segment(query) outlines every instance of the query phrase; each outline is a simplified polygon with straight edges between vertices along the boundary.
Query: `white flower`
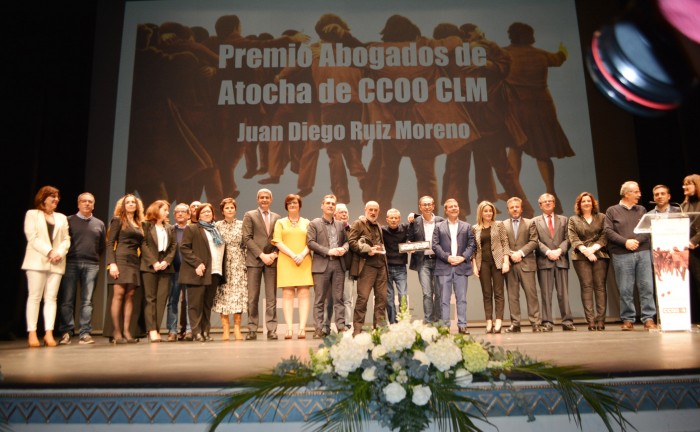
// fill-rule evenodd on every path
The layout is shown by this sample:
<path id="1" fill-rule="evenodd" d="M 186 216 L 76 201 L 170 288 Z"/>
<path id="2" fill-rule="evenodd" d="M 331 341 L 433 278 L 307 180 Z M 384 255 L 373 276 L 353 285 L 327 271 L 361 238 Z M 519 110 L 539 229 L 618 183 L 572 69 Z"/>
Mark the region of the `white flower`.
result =
<path id="1" fill-rule="evenodd" d="M 409 380 L 407 372 L 405 370 L 401 370 L 396 377 L 395 381 L 401 384 L 405 384 L 408 383 L 408 379 Z"/>
<path id="2" fill-rule="evenodd" d="M 455 378 L 455 383 L 461 387 L 467 387 L 473 380 L 473 376 L 470 372 L 463 368 L 456 369 Z"/>
<path id="3" fill-rule="evenodd" d="M 337 343 L 330 348 L 330 355 L 336 373 L 342 377 L 347 377 L 349 373 L 354 371 L 360 366 L 362 361 L 367 357 L 368 351 L 372 349 L 371 339 L 368 334 L 369 341 L 369 345 L 364 338 L 360 338 L 361 334 L 354 338 L 343 338 Z"/>
<path id="4" fill-rule="evenodd" d="M 386 347 L 387 352 L 393 352 L 411 348 L 416 339 L 416 332 L 408 321 L 401 321 L 390 325 L 388 332 L 381 334 L 381 344 Z"/>
<path id="5" fill-rule="evenodd" d="M 429 344 L 432 343 L 437 340 L 439 336 L 439 332 L 437 328 L 430 326 L 426 326 L 421 330 L 419 332 L 421 336 L 421 337 L 425 342 Z"/>
<path id="6" fill-rule="evenodd" d="M 361 350 L 368 351 L 372 350 L 374 346 L 371 334 L 366 332 L 362 332 L 351 338 L 356 347 Z"/>
<path id="7" fill-rule="evenodd" d="M 376 368 L 377 367 L 373 366 L 368 368 L 363 371 L 362 376 L 363 380 L 369 382 L 374 381 L 376 378 Z"/>
<path id="8" fill-rule="evenodd" d="M 384 387 L 383 392 L 386 398 L 389 403 L 397 403 L 403 400 L 406 396 L 406 390 L 399 383 L 393 382 Z"/>
<path id="9" fill-rule="evenodd" d="M 462 351 L 456 346 L 452 337 L 446 337 L 438 340 L 434 343 L 430 344 L 426 349 L 426 354 L 432 363 L 439 370 L 444 372 L 462 360 Z"/>
<path id="10" fill-rule="evenodd" d="M 415 405 L 422 406 L 428 403 L 431 397 L 432 393 L 429 387 L 423 385 L 419 385 L 413 387 L 412 401 Z"/>
<path id="11" fill-rule="evenodd" d="M 377 360 L 385 355 L 387 352 L 386 348 L 382 345 L 377 345 L 373 348 L 372 353 L 372 359 Z"/>
<path id="12" fill-rule="evenodd" d="M 413 359 L 419 361 L 422 365 L 429 366 L 430 364 L 430 360 L 424 351 L 418 350 L 413 352 Z"/>

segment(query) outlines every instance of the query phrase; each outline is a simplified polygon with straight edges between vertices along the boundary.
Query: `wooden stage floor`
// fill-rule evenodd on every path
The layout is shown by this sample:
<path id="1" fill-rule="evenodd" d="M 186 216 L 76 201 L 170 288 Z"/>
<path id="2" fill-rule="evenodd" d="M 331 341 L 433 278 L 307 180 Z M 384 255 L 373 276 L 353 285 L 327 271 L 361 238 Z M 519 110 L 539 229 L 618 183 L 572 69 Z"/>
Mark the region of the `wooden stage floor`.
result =
<path id="1" fill-rule="evenodd" d="M 111 345 L 106 338 L 97 335 L 95 345 L 80 345 L 74 336 L 72 344 L 53 348 L 26 348 L 26 341 L 0 342 L 0 371 L 3 375 L 0 388 L 11 389 L 112 388 L 198 388 L 234 386 L 239 379 L 269 370 L 281 360 L 293 356 L 308 360 L 309 350 L 318 347 L 322 341 L 313 339 L 268 341 L 261 333 L 256 341 L 221 341 L 221 334 L 214 333 L 214 342 L 200 343 L 195 342 L 157 343 L 150 344 L 144 340 L 137 344 Z M 486 335 L 482 326 L 471 328 L 471 336 L 508 349 L 516 349 L 537 359 L 563 365 L 581 365 L 603 378 L 700 374 L 700 333 L 697 329 L 687 332 L 646 332 L 638 324 L 633 332 L 621 332 L 619 324 L 609 323 L 605 332 L 589 332 L 585 326 L 579 325 L 577 332 L 563 332 L 559 327 L 552 333 L 531 333 L 529 327 L 523 327 L 523 333 Z"/>

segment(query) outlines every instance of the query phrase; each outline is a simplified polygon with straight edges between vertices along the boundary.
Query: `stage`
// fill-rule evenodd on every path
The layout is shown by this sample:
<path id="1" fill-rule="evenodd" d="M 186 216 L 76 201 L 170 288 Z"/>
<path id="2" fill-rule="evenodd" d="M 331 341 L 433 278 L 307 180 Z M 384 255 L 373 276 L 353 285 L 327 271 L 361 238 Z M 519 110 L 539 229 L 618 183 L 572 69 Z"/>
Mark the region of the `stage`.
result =
<path id="1" fill-rule="evenodd" d="M 54 348 L 27 349 L 26 341 L 0 342 L 0 365 L 3 376 L 0 391 L 0 415 L 9 422 L 11 430 L 74 430 L 89 423 L 91 431 L 118 425 L 126 430 L 142 430 L 145 425 L 156 428 L 161 425 L 171 430 L 204 430 L 222 394 L 234 387 L 241 378 L 268 371 L 281 360 L 293 356 L 308 360 L 309 350 L 318 347 L 321 341 L 313 339 L 269 341 L 261 333 L 256 341 L 222 341 L 220 333 L 215 333 L 213 342 L 148 343 L 145 339 L 137 344 L 111 345 L 106 338 L 97 336 L 95 345 L 79 345 L 76 337 L 71 344 Z M 619 323 L 608 323 L 605 332 L 591 332 L 582 324 L 576 332 L 563 332 L 559 327 L 552 333 L 532 333 L 526 325 L 520 334 L 484 334 L 483 326 L 470 328 L 472 337 L 509 349 L 516 349 L 537 359 L 561 365 L 582 365 L 604 381 L 622 389 L 625 400 L 637 408 L 634 425 L 640 430 L 700 430 L 700 332 L 646 332 L 639 324 L 633 332 L 621 332 Z M 263 422 L 266 430 L 299 428 L 307 414 L 327 402 L 321 393 L 300 395 L 289 406 L 275 405 L 261 411 L 247 414 L 223 426 L 221 430 L 253 428 Z M 527 425 L 540 431 L 546 423 L 558 419 L 550 426 L 560 429 L 569 422 L 557 395 L 540 382 L 522 382 L 522 386 L 530 392 L 538 414 L 536 422 Z M 503 393 L 485 388 L 477 390 L 488 408 L 489 418 L 498 418 L 502 429 L 522 416 Z M 595 430 L 595 418 L 592 419 L 588 430 Z"/>

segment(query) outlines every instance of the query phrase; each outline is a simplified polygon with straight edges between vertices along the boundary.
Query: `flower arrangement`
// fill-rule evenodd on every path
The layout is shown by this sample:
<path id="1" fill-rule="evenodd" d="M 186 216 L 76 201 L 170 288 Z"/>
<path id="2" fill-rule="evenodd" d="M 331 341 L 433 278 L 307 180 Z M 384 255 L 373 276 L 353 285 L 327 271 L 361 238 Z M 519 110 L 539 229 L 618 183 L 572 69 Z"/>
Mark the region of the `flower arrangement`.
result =
<path id="1" fill-rule="evenodd" d="M 476 379 L 498 385 L 514 393 L 516 402 L 528 412 L 529 420 L 535 419 L 509 378 L 515 374 L 534 377 L 546 381 L 562 395 L 569 414 L 581 429 L 581 420 L 577 402 L 579 397 L 583 398 L 611 432 L 614 424 L 623 432 L 630 424 L 623 416 L 614 389 L 597 382 L 582 368 L 574 366 L 562 367 L 536 361 L 516 351 L 505 350 L 460 334 L 452 335 L 446 327 L 438 327 L 411 320 L 403 304 L 397 323 L 353 336 L 348 332 L 327 337 L 320 349 L 310 351 L 310 361 L 304 362 L 294 356 L 279 363 L 270 374 L 260 375 L 244 383 L 246 388 L 226 398 L 210 427 L 211 432 L 228 416 L 250 404 L 254 406 L 304 390 L 322 390 L 337 395 L 336 403 L 313 413 L 308 421 L 319 425 L 317 430 L 361 431 L 366 422 L 375 420 L 388 429 L 403 432 L 417 432 L 425 430 L 433 423 L 441 431 L 480 431 L 474 420 L 488 421 L 479 401 L 468 396 L 466 391 Z M 477 410 L 466 411 L 459 407 L 469 403 Z"/>

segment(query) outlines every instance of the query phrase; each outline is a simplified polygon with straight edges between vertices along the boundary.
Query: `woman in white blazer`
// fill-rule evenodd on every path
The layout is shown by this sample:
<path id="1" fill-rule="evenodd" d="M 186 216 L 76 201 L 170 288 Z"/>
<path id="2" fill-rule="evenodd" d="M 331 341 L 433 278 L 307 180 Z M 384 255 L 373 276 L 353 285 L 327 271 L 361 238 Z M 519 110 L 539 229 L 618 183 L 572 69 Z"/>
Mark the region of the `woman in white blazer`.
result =
<path id="1" fill-rule="evenodd" d="M 70 246 L 70 239 L 67 219 L 65 215 L 54 211 L 60 199 L 60 194 L 58 189 L 52 186 L 44 186 L 37 193 L 35 197 L 35 209 L 26 211 L 24 226 L 24 230 L 27 241 L 27 245 L 22 267 L 26 272 L 28 284 L 28 297 L 26 307 L 26 317 L 29 347 L 39 347 L 40 343 L 37 334 L 37 324 L 40 305 L 43 296 L 44 303 L 43 312 L 45 332 L 44 341 L 46 345 L 54 348 L 57 344 L 53 336 L 53 331 L 57 308 L 57 296 L 62 276 L 65 271 L 66 262 L 65 258 Z"/>

